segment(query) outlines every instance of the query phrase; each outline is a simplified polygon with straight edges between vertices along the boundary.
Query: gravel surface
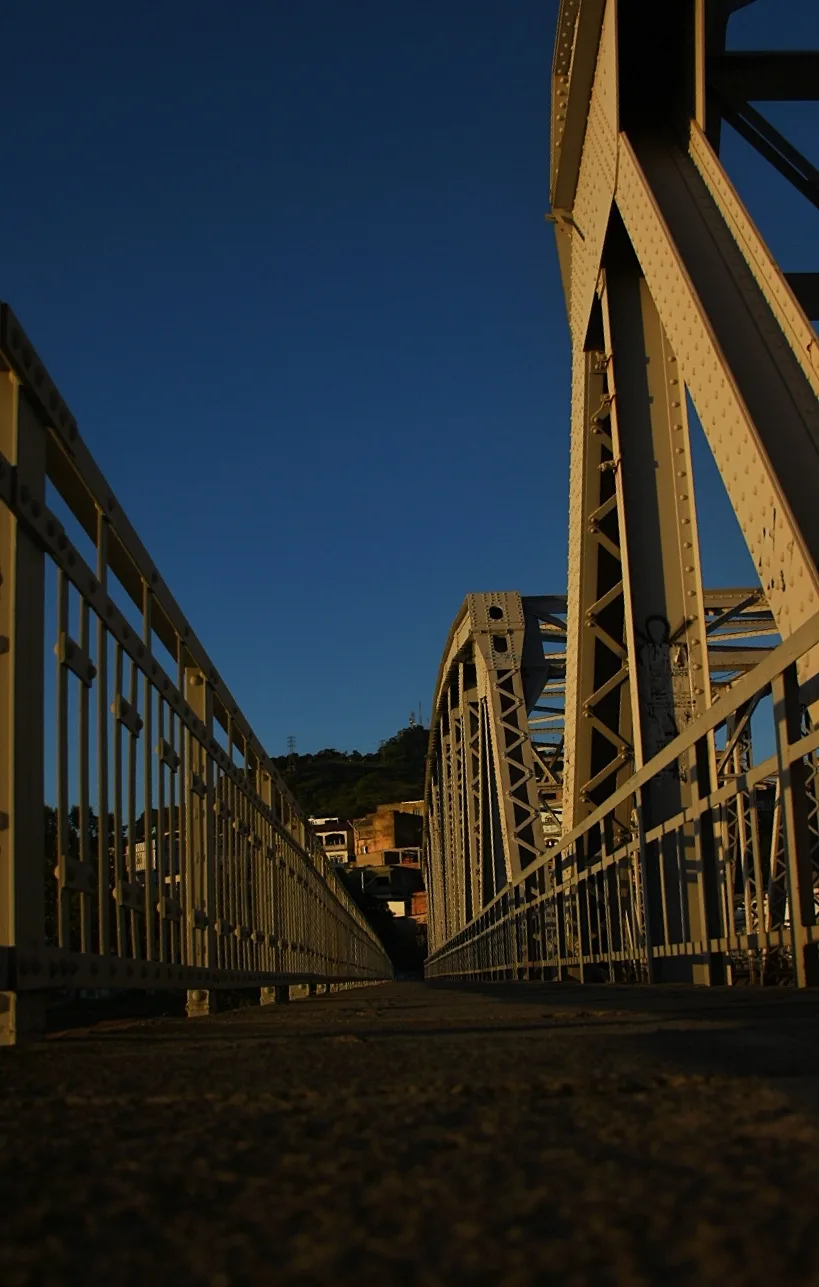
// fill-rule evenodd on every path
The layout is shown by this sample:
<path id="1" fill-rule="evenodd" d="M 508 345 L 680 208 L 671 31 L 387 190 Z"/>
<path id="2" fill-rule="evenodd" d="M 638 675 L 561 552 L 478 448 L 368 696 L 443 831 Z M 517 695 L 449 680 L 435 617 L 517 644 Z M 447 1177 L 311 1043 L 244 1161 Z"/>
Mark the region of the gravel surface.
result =
<path id="1" fill-rule="evenodd" d="M 6 1287 L 39 1284 L 193 1284 L 214 1287 L 261 1283 L 521 1287 L 536 1284 L 754 1285 L 819 1284 L 819 995 L 808 993 L 516 984 L 461 987 L 406 982 L 193 1020 L 137 1018 L 56 1033 L 39 1046 L 0 1051 L 1 1283 Z"/>

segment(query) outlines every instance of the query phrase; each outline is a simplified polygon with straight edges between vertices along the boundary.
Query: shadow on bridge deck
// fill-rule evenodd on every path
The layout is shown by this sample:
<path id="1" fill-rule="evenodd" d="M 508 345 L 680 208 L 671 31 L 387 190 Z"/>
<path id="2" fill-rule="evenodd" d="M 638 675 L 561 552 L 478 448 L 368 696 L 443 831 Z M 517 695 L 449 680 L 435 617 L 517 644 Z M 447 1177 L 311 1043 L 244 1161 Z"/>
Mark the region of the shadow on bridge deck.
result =
<path id="1" fill-rule="evenodd" d="M 530 985 L 456 986 L 435 983 L 391 985 L 265 1009 L 246 1009 L 201 1020 L 131 1018 L 109 1026 L 55 1033 L 43 1046 L 0 1051 L 0 1135 L 3 1140 L 1 1281 L 8 1287 L 48 1283 L 301 1284 L 563 1284 L 725 1284 L 819 1283 L 819 1232 L 814 1211 L 819 1182 L 819 994 Z"/>

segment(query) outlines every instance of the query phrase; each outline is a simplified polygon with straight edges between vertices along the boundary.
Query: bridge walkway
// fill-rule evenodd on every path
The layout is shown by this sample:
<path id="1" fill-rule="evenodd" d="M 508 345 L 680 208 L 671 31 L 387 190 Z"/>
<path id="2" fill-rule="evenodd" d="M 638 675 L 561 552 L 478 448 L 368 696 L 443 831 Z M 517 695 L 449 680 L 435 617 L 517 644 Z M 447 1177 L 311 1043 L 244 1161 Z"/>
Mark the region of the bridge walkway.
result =
<path id="1" fill-rule="evenodd" d="M 358 1284 L 487 1284 L 520 1287 L 530 1284 L 755 1284 L 819 1282 L 819 1229 L 814 1212 L 819 1183 L 819 997 L 811 991 L 568 986 L 401 983 L 199 1018 L 134 1019 L 52 1033 L 45 1042 L 0 1052 L 3 1238 L 0 1242 L 0 1280 L 8 1287 L 56 1284 Z"/>

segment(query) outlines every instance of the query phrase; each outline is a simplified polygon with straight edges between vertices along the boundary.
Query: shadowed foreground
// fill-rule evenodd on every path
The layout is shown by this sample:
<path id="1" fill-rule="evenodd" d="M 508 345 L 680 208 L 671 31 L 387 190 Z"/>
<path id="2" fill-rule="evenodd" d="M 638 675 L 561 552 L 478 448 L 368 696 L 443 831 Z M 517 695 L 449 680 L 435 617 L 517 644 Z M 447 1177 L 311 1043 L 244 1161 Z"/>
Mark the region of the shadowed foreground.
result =
<path id="1" fill-rule="evenodd" d="M 819 1082 L 819 997 L 815 994 L 505 985 L 466 988 L 397 984 L 196 1020 L 144 1020 L 55 1034 L 41 1046 L 0 1052 L 3 1230 L 0 1279 L 6 1287 L 28 1284 L 389 1284 L 697 1284 L 819 1283 Z"/>

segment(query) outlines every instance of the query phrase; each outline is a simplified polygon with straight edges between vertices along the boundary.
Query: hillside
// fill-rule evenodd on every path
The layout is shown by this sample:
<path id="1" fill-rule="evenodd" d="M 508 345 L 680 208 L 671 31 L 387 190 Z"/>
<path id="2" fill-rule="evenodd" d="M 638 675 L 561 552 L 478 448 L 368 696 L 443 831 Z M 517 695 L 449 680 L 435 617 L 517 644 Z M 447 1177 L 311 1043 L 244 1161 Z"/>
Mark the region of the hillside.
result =
<path id="1" fill-rule="evenodd" d="M 383 744 L 377 752 L 365 755 L 358 752 L 342 752 L 330 748 L 311 754 L 279 757 L 275 762 L 302 808 L 313 816 L 361 817 L 381 803 L 421 799 L 423 792 L 428 729 L 416 726 L 404 728 Z"/>

